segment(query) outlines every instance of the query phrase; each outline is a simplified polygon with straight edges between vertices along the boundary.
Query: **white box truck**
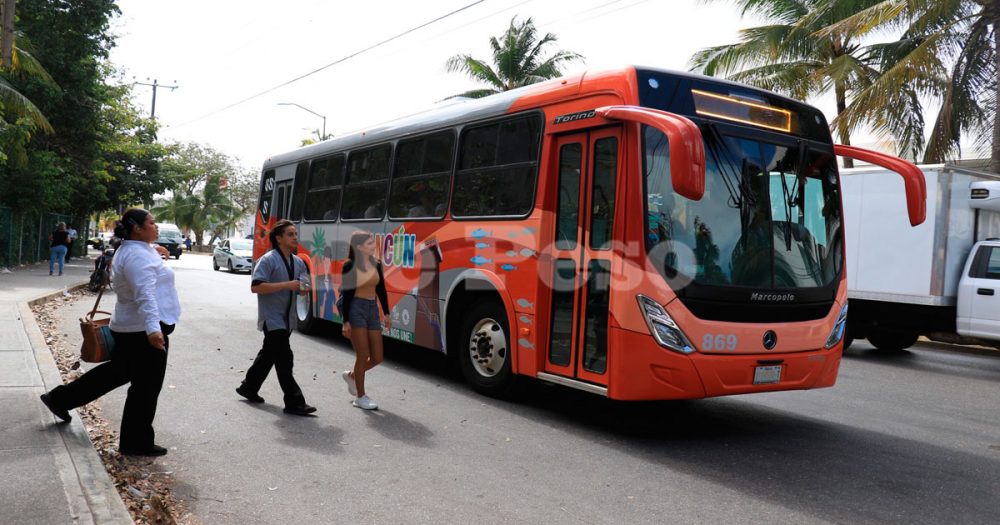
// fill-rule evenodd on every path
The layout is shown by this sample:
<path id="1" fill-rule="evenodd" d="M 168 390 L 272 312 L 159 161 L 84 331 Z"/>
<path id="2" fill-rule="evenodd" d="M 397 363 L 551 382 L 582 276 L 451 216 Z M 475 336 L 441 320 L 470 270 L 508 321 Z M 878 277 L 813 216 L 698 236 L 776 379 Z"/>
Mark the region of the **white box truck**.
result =
<path id="1" fill-rule="evenodd" d="M 903 184 L 898 174 L 876 167 L 841 170 L 845 222 L 849 295 L 849 310 L 845 348 L 855 339 L 865 338 L 879 350 L 897 351 L 913 345 L 919 336 L 946 342 L 1000 346 L 1000 176 L 953 165 L 921 166 L 927 187 L 927 210 L 925 223 L 911 228 L 902 194 Z"/>

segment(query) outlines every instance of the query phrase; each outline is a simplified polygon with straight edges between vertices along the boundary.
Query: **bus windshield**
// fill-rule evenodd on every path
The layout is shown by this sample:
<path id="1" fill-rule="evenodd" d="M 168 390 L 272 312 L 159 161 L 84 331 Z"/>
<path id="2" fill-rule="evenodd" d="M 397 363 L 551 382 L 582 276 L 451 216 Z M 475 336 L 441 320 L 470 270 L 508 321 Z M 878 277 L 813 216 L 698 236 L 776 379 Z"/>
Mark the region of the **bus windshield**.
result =
<path id="1" fill-rule="evenodd" d="M 669 167 L 669 154 L 666 136 L 654 128 L 644 127 L 644 169 L 647 218 L 646 247 L 654 259 L 663 259 L 653 264 L 671 283 L 679 273 L 698 284 L 778 289 L 826 287 L 838 276 L 842 262 L 841 213 L 835 161 L 832 154 L 810 150 L 801 139 L 779 144 L 722 134 L 711 122 L 703 127 L 706 156 L 705 194 L 700 201 L 691 201 L 673 192 Z"/>

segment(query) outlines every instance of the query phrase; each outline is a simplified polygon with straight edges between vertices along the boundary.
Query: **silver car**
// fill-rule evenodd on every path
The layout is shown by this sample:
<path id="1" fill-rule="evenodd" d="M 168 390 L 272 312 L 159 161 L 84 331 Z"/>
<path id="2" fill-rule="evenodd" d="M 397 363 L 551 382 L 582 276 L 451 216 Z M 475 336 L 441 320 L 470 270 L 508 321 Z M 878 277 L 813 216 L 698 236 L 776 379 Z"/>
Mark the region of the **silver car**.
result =
<path id="1" fill-rule="evenodd" d="M 213 269 L 217 271 L 223 267 L 227 268 L 230 272 L 245 271 L 250 272 L 252 268 L 252 241 L 235 238 L 230 238 L 222 241 L 216 244 L 213 255 Z"/>

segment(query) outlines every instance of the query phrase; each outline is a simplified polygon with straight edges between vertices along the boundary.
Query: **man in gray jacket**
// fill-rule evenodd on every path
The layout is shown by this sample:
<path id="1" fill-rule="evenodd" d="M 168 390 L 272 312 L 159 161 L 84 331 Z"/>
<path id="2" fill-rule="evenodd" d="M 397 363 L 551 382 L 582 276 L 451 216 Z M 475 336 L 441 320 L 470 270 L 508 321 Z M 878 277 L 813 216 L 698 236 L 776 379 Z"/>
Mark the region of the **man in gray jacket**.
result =
<path id="1" fill-rule="evenodd" d="M 261 403 L 265 400 L 257 393 L 273 366 L 276 370 L 279 382 L 284 394 L 285 413 L 304 416 L 315 412 L 316 408 L 307 404 L 301 391 L 292 374 L 293 355 L 289 342 L 291 331 L 295 328 L 297 319 L 293 305 L 296 293 L 303 295 L 309 293 L 307 285 L 302 284 L 308 277 L 308 269 L 304 263 L 295 253 L 298 247 L 297 232 L 293 222 L 286 220 L 279 220 L 268 234 L 272 249 L 259 259 L 253 273 L 251 290 L 258 298 L 258 329 L 264 332 L 263 346 L 236 392 L 251 402 Z"/>

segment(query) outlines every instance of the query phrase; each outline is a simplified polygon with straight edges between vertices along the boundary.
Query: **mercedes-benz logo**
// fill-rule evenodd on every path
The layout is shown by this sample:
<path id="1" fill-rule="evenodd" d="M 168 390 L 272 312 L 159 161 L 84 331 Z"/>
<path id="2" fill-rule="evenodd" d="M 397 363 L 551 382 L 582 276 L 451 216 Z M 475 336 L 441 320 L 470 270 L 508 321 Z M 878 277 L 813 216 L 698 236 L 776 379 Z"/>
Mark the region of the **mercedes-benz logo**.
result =
<path id="1" fill-rule="evenodd" d="M 763 345 L 765 349 L 769 350 L 773 349 L 776 345 L 777 341 L 777 336 L 775 332 L 771 330 L 769 330 L 764 333 L 763 338 Z"/>

